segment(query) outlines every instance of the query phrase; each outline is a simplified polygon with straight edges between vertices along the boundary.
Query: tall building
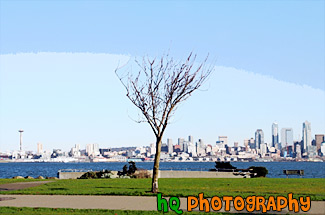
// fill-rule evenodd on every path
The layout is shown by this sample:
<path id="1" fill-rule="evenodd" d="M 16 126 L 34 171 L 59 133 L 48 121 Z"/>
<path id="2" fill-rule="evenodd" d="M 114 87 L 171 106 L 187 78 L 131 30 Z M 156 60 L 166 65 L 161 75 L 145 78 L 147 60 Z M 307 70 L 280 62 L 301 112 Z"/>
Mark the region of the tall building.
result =
<path id="1" fill-rule="evenodd" d="M 251 149 L 256 149 L 255 139 L 253 138 L 252 138 L 248 140 L 248 144 Z"/>
<path id="2" fill-rule="evenodd" d="M 162 143 L 161 146 L 161 152 L 169 153 L 168 152 L 169 149 L 167 144 L 166 143 Z"/>
<path id="3" fill-rule="evenodd" d="M 249 145 L 249 139 L 244 139 L 244 146 L 247 148 Z"/>
<path id="4" fill-rule="evenodd" d="M 199 139 L 197 143 L 196 144 L 196 151 L 198 156 L 205 156 L 205 149 L 206 147 L 202 139 Z"/>
<path id="5" fill-rule="evenodd" d="M 278 142 L 279 144 L 278 129 L 278 125 L 275 121 L 272 125 L 272 147 L 273 147 L 277 148 Z"/>
<path id="6" fill-rule="evenodd" d="M 258 149 L 260 149 L 260 145 L 263 144 L 264 144 L 264 133 L 262 129 L 257 129 L 257 131 L 255 133 L 255 147 Z"/>
<path id="7" fill-rule="evenodd" d="M 267 152 L 267 144 L 263 143 L 261 143 L 260 146 L 260 153 L 262 156 L 263 157 Z"/>
<path id="8" fill-rule="evenodd" d="M 156 147 L 154 143 L 151 143 L 149 148 L 150 150 L 149 149 L 150 154 L 153 154 L 151 155 L 156 154 Z"/>
<path id="9" fill-rule="evenodd" d="M 238 142 L 234 142 L 234 147 L 237 148 L 238 148 L 239 144 Z"/>
<path id="10" fill-rule="evenodd" d="M 43 152 L 43 144 L 41 143 L 37 143 L 37 154 L 42 154 Z"/>
<path id="11" fill-rule="evenodd" d="M 196 147 L 194 143 L 190 142 L 189 141 L 188 146 L 187 153 L 191 155 L 192 157 L 196 157 L 197 155 L 196 151 Z"/>
<path id="12" fill-rule="evenodd" d="M 304 154 L 308 152 L 308 147 L 310 147 L 312 142 L 311 133 L 311 126 L 310 122 L 306 121 L 303 124 L 302 134 L 303 146 L 303 150 L 302 150 Z"/>
<path id="13" fill-rule="evenodd" d="M 190 135 L 188 138 L 188 142 L 194 143 L 193 142 L 193 136 Z"/>
<path id="14" fill-rule="evenodd" d="M 321 155 L 324 156 L 325 156 L 325 143 L 324 141 L 321 145 Z"/>
<path id="15" fill-rule="evenodd" d="M 169 154 L 173 153 L 173 144 L 172 139 L 169 139 L 168 137 L 167 141 L 168 151 Z"/>
<path id="16" fill-rule="evenodd" d="M 296 150 L 295 155 L 296 153 L 296 158 L 299 158 L 300 160 L 301 156 L 301 146 L 302 145 L 298 144 L 296 146 L 295 152 Z"/>
<path id="17" fill-rule="evenodd" d="M 292 128 L 282 128 L 281 131 L 281 146 L 284 147 L 292 146 L 293 144 L 293 132 Z"/>
<path id="18" fill-rule="evenodd" d="M 319 153 L 321 149 L 321 145 L 323 141 L 324 142 L 325 141 L 324 136 L 324 134 L 317 134 L 315 135 L 316 149 L 318 153 Z"/>
<path id="19" fill-rule="evenodd" d="M 75 144 L 75 147 L 72 147 L 70 151 L 70 156 L 75 157 L 80 157 L 81 155 L 80 149 L 80 145 L 79 144 Z M 104 154 L 103 149 L 102 151 L 103 153 L 101 154 Z"/>
<path id="20" fill-rule="evenodd" d="M 95 143 L 93 144 L 87 144 L 86 148 L 86 152 L 88 156 L 96 156 L 100 154 L 99 149 L 99 145 Z"/>
<path id="21" fill-rule="evenodd" d="M 188 143 L 189 143 L 191 142 L 184 141 L 183 144 L 183 150 L 184 152 L 188 152 Z"/>
<path id="22" fill-rule="evenodd" d="M 220 143 L 223 142 L 224 146 L 227 145 L 228 145 L 228 137 L 226 136 L 219 136 L 218 139 Z"/>
<path id="23" fill-rule="evenodd" d="M 180 146 L 180 150 L 183 151 L 184 151 L 184 147 L 183 149 L 184 145 L 184 139 L 182 138 L 178 138 L 178 145 Z"/>

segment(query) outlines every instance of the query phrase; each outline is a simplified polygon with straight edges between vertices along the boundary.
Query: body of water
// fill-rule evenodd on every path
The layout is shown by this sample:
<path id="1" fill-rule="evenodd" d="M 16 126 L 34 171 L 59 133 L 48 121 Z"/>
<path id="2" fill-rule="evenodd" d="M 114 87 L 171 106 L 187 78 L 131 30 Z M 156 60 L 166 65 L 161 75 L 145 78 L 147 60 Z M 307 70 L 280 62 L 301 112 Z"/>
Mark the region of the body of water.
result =
<path id="1" fill-rule="evenodd" d="M 61 169 L 76 169 L 99 170 L 107 169 L 110 170 L 117 170 L 121 171 L 126 162 L 110 162 L 108 163 L 0 163 L 0 178 L 10 178 L 16 176 L 29 176 L 36 177 L 40 176 L 47 177 L 57 177 L 57 172 Z M 283 174 L 283 170 L 304 170 L 304 174 L 303 178 L 325 178 L 325 162 L 231 162 L 232 165 L 240 169 L 245 169 L 251 166 L 262 166 L 268 169 L 269 173 L 266 177 L 273 178 L 283 178 L 287 177 Z M 160 162 L 160 170 L 168 170 L 207 171 L 215 166 L 215 162 Z M 153 162 L 137 162 L 136 167 L 144 169 L 153 169 Z M 291 178 L 300 177 L 298 176 L 288 176 Z"/>

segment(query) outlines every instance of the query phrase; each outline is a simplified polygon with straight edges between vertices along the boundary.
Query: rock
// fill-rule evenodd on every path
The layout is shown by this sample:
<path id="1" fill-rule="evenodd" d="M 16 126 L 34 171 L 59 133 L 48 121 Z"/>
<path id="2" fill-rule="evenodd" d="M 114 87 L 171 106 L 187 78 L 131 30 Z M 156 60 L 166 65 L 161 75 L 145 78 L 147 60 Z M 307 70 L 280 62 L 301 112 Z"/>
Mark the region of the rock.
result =
<path id="1" fill-rule="evenodd" d="M 16 176 L 11 179 L 24 179 L 24 177 L 20 176 Z"/>
<path id="2" fill-rule="evenodd" d="M 112 174 L 117 176 L 118 175 L 118 171 L 111 171 L 111 175 Z"/>
<path id="3" fill-rule="evenodd" d="M 35 179 L 44 179 L 44 177 L 43 176 L 39 176 Z"/>
<path id="4" fill-rule="evenodd" d="M 46 177 L 46 179 L 51 179 L 58 180 L 58 178 L 56 177 Z"/>
<path id="5" fill-rule="evenodd" d="M 26 176 L 25 179 L 34 179 L 34 178 L 30 176 Z"/>

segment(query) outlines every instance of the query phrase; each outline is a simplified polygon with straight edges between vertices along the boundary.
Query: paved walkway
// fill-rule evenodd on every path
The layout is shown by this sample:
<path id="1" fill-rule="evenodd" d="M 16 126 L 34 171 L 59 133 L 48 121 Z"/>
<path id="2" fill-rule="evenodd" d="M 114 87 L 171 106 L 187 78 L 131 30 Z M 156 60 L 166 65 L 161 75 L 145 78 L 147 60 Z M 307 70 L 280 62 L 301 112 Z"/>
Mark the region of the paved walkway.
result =
<path id="1" fill-rule="evenodd" d="M 157 206 L 156 197 L 142 196 L 97 196 L 75 195 L 0 195 L 0 207 L 6 206 L 11 207 L 36 207 L 59 208 L 91 209 L 100 209 L 123 210 L 146 210 L 153 211 L 157 210 Z M 53 181 L 36 181 L 34 182 L 22 182 L 0 185 L 0 190 L 4 191 L 7 190 L 15 190 L 38 186 L 45 183 L 49 183 Z M 308 212 L 297 212 L 300 214 L 304 214 L 325 215 L 325 201 L 312 201 L 311 208 Z M 180 198 L 181 202 L 180 210 L 187 211 L 187 198 Z M 293 212 L 289 212 L 286 208 L 280 212 L 274 211 L 270 211 L 271 214 L 298 214 Z M 232 206 L 230 212 L 238 213 Z M 245 211 L 240 211 L 242 213 L 249 212 Z M 224 212 L 223 209 L 218 212 Z M 255 213 L 261 213 L 260 211 Z"/>
<path id="2" fill-rule="evenodd" d="M 148 210 L 153 211 L 157 209 L 156 197 L 134 196 L 93 196 L 59 195 L 0 195 L 0 199 L 7 198 L 7 200 L 3 199 L 0 203 L 0 207 L 2 206 L 19 207 L 37 207 L 60 208 L 67 208 L 90 209 L 104 209 L 127 210 Z M 300 212 L 298 214 L 310 214 L 325 215 L 325 201 L 312 201 L 311 207 L 310 211 L 306 213 Z M 186 212 L 187 204 L 187 198 L 181 198 L 181 204 L 180 209 Z M 290 212 L 286 209 L 285 209 L 280 212 L 268 212 L 274 214 L 296 214 L 298 213 Z M 236 213 L 233 207 L 230 212 Z M 222 209 L 218 212 L 224 212 Z M 246 211 L 241 211 L 242 213 Z"/>

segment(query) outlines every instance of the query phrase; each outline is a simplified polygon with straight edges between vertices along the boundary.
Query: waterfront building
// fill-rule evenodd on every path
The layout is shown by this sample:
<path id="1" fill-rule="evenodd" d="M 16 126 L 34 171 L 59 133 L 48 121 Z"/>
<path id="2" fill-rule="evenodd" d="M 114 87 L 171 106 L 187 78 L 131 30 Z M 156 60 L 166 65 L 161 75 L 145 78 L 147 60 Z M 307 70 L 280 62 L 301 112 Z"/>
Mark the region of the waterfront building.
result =
<path id="1" fill-rule="evenodd" d="M 325 143 L 324 141 L 321 145 L 321 152 L 322 156 L 325 156 Z"/>
<path id="2" fill-rule="evenodd" d="M 316 146 L 312 145 L 308 147 L 308 157 L 310 158 L 318 156 L 317 155 L 317 150 Z"/>
<path id="3" fill-rule="evenodd" d="M 86 152 L 88 156 L 96 156 L 100 154 L 99 149 L 99 145 L 96 143 L 92 143 L 94 144 L 87 144 L 86 147 Z"/>
<path id="4" fill-rule="evenodd" d="M 236 151 L 239 145 L 239 143 L 238 142 L 234 142 L 234 147 Z"/>
<path id="5" fill-rule="evenodd" d="M 260 153 L 263 158 L 267 152 L 267 144 L 265 143 L 261 143 L 260 148 Z"/>
<path id="6" fill-rule="evenodd" d="M 257 131 L 255 133 L 255 147 L 256 149 L 260 149 L 260 145 L 263 144 L 264 144 L 264 133 L 262 129 L 257 129 Z"/>
<path id="7" fill-rule="evenodd" d="M 151 143 L 149 149 L 149 153 L 152 155 L 156 154 L 156 148 L 154 143 Z"/>
<path id="8" fill-rule="evenodd" d="M 311 145 L 312 140 L 311 135 L 311 126 L 310 122 L 306 121 L 303 124 L 302 134 L 303 140 L 302 138 L 303 142 L 303 154 L 304 156 L 307 155 L 309 145 L 310 147 Z"/>
<path id="9" fill-rule="evenodd" d="M 79 144 L 75 144 L 75 147 L 71 148 L 70 152 L 70 156 L 73 157 L 80 157 L 81 156 L 80 149 L 80 145 Z"/>
<path id="10" fill-rule="evenodd" d="M 187 148 L 188 146 L 187 151 L 189 152 L 186 152 L 192 156 L 192 157 L 196 157 L 197 156 L 195 144 L 193 142 L 189 142 Z"/>
<path id="11" fill-rule="evenodd" d="M 278 123 L 274 122 L 272 125 L 272 147 L 277 147 L 277 146 L 279 142 L 278 131 Z"/>
<path id="12" fill-rule="evenodd" d="M 223 147 L 225 147 L 225 145 L 228 145 L 228 137 L 226 136 L 219 136 L 218 139 L 219 142 L 222 143 L 223 143 Z"/>
<path id="13" fill-rule="evenodd" d="M 249 139 L 244 139 L 244 146 L 247 148 L 249 145 Z"/>
<path id="14" fill-rule="evenodd" d="M 321 149 L 321 145 L 323 141 L 324 142 L 325 141 L 324 136 L 324 134 L 317 134 L 315 135 L 316 149 L 318 153 L 319 153 Z"/>

